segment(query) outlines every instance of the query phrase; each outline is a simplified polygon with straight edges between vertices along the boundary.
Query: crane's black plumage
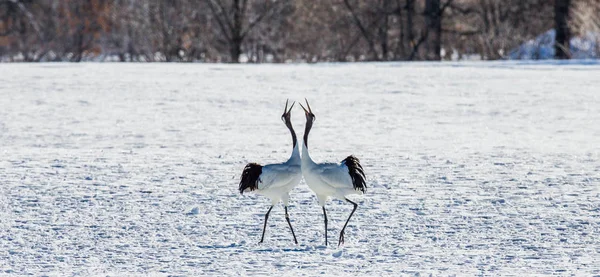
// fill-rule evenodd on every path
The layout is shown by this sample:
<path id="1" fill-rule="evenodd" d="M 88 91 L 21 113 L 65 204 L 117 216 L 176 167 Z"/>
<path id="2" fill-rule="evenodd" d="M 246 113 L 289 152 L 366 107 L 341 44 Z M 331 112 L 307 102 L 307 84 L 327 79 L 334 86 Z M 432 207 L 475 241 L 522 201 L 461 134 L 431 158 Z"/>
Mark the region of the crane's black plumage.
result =
<path id="1" fill-rule="evenodd" d="M 245 166 L 243 171 L 239 185 L 239 190 L 242 195 L 244 190 L 248 189 L 251 191 L 258 190 L 258 184 L 260 181 L 260 176 L 262 172 L 262 165 L 255 163 L 250 163 Z"/>
<path id="2" fill-rule="evenodd" d="M 353 186 L 355 190 L 359 190 L 365 193 L 367 188 L 366 185 L 365 176 L 364 171 L 360 163 L 359 159 L 351 155 L 345 159 L 341 162 L 348 167 L 349 174 L 352 180 Z"/>

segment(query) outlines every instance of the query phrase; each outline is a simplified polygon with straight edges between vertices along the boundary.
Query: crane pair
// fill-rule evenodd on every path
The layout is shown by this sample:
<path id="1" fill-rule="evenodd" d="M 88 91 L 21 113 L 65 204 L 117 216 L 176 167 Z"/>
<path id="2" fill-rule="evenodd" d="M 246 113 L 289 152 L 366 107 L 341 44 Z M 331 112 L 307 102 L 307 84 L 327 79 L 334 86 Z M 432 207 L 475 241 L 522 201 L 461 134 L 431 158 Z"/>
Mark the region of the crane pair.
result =
<path id="1" fill-rule="evenodd" d="M 291 122 L 291 111 L 295 103 L 290 106 L 289 111 L 287 100 L 282 119 L 292 135 L 293 150 L 290 158 L 285 163 L 262 165 L 255 163 L 249 163 L 244 168 L 239 185 L 239 190 L 241 194 L 247 191 L 254 191 L 271 199 L 271 205 L 265 216 L 264 226 L 260 243 L 263 242 L 269 215 L 274 205 L 281 200 L 284 204 L 286 220 L 289 226 L 296 244 L 298 243 L 289 218 L 288 210 L 289 192 L 299 183 L 303 176 L 308 186 L 316 195 L 323 211 L 325 227 L 325 245 L 328 245 L 327 232 L 327 225 L 328 221 L 325 206 L 328 197 L 335 197 L 353 204 L 353 209 L 340 233 L 338 246 L 344 243 L 344 232 L 347 225 L 358 205 L 345 197 L 351 194 L 363 194 L 366 190 L 365 175 L 358 159 L 351 155 L 339 163 L 315 163 L 309 155 L 308 146 L 308 136 L 316 117 L 312 112 L 307 100 L 305 98 L 307 109 L 300 104 L 305 113 L 306 121 L 303 143 L 302 156 L 300 156 L 296 135 Z"/>

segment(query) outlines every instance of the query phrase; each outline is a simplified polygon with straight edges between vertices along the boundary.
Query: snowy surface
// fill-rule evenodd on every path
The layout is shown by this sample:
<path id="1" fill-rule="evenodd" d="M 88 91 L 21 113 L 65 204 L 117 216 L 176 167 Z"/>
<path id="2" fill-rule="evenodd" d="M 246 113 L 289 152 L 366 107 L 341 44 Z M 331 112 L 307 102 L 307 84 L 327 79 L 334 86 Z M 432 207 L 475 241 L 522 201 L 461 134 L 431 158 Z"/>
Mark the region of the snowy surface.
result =
<path id="1" fill-rule="evenodd" d="M 600 64 L 574 64 L 495 62 L 491 63 L 412 63 L 296 65 L 115 64 L 0 64 L 0 275 L 81 275 L 85 276 L 160 275 L 336 275 L 445 276 L 600 275 Z M 247 162 L 273 163 L 288 159 L 292 141 L 280 118 L 286 98 L 298 101 L 307 96 L 317 117 L 311 135 L 311 155 L 317 162 L 338 162 L 352 153 L 361 159 L 367 175 L 367 195 L 351 197 L 361 205 L 346 230 L 346 245 L 324 247 L 322 211 L 303 180 L 291 195 L 290 216 L 300 244 L 294 245 L 280 204 L 272 211 L 264 244 L 258 244 L 269 199 L 254 195 L 239 195 L 237 188 L 241 171 Z M 336 200 L 327 202 L 330 242 L 337 242 L 339 231 L 353 206 Z M 304 116 L 296 107 L 292 116 L 299 137 L 303 134 Z"/>

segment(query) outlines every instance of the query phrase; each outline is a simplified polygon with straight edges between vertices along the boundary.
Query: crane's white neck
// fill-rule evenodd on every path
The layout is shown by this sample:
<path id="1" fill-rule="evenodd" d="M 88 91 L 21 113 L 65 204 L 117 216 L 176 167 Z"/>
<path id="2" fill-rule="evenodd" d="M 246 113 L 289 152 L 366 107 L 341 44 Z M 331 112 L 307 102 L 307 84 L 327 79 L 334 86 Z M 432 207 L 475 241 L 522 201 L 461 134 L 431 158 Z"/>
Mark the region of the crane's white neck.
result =
<path id="1" fill-rule="evenodd" d="M 310 156 L 308 149 L 308 146 L 304 143 L 303 142 L 302 157 L 302 164 L 305 165 L 310 165 L 315 164 L 315 163 Z"/>
<path id="2" fill-rule="evenodd" d="M 288 163 L 297 164 L 301 164 L 301 158 L 299 150 L 299 144 L 296 143 L 294 146 L 292 153 L 288 161 Z"/>

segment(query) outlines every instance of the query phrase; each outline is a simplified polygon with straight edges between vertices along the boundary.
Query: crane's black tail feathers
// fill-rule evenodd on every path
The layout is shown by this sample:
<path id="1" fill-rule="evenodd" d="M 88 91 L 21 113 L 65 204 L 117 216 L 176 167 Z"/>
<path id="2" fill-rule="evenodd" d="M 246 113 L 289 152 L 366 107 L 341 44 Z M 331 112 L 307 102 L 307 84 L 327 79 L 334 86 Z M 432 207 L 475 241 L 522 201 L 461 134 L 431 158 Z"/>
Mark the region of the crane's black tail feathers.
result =
<path id="1" fill-rule="evenodd" d="M 345 159 L 341 162 L 348 167 L 350 177 L 351 177 L 353 185 L 355 190 L 359 190 L 365 193 L 367 188 L 366 184 L 364 171 L 360 163 L 359 159 L 351 155 Z"/>
<path id="2" fill-rule="evenodd" d="M 241 178 L 239 185 L 239 190 L 242 195 L 247 188 L 251 191 L 258 189 L 258 182 L 260 182 L 260 176 L 262 172 L 262 165 L 255 163 L 248 163 L 245 167 L 242 173 Z"/>

